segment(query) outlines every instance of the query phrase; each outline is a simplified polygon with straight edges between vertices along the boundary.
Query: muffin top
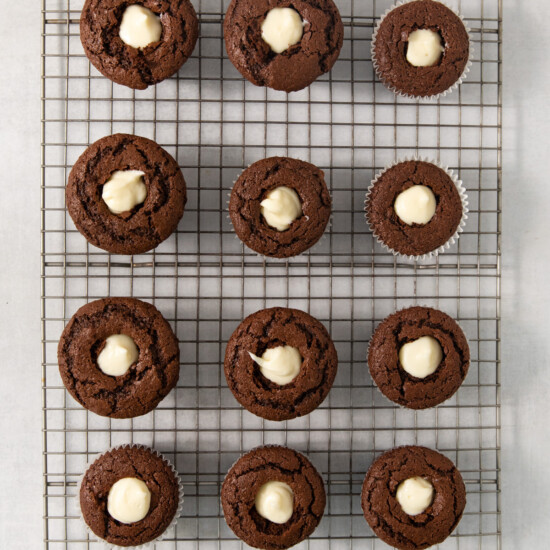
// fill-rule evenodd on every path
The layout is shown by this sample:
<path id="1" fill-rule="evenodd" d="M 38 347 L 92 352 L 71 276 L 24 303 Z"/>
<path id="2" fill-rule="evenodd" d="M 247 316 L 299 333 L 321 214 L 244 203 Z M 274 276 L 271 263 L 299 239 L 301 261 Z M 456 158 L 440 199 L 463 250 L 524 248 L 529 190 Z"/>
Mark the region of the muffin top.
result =
<path id="1" fill-rule="evenodd" d="M 338 361 L 335 347 L 325 327 L 317 320 L 305 312 L 294 309 L 276 307 L 259 311 L 246 318 L 237 328 L 227 344 L 224 365 L 225 376 L 229 387 L 238 401 L 252 413 L 270 420 L 285 420 L 308 414 L 322 402 L 330 391 L 336 374 Z"/>
<path id="2" fill-rule="evenodd" d="M 332 0 L 232 0 L 228 8 L 224 22 L 224 34 L 227 53 L 229 58 L 242 75 L 254 84 L 288 92 L 300 90 L 308 86 L 321 75 L 329 71 L 337 60 L 343 43 L 343 26 L 338 9 Z M 281 46 L 271 35 L 280 39 L 280 33 L 289 31 Z M 270 24 L 274 30 L 270 33 Z"/>
<path id="3" fill-rule="evenodd" d="M 468 344 L 463 332 L 457 323 L 448 315 L 432 308 L 417 306 L 401 310 L 387 317 L 377 328 L 370 342 L 368 356 L 368 363 L 371 375 L 381 392 L 395 403 L 413 409 L 423 409 L 435 406 L 449 398 L 457 391 L 467 374 L 470 362 L 470 353 Z"/>
<path id="4" fill-rule="evenodd" d="M 265 446 L 254 449 L 240 458 L 228 472 L 222 485 L 221 498 L 225 518 L 228 525 L 240 539 L 251 546 L 267 550 L 279 550 L 288 548 L 307 538 L 315 529 L 323 516 L 326 500 L 326 496 L 323 481 L 316 469 L 305 456 L 291 449 L 280 446 Z"/>
<path id="5" fill-rule="evenodd" d="M 258 254 L 279 258 L 285 258 L 297 255 L 312 247 L 321 238 L 330 219 L 331 209 L 331 199 L 322 171 L 312 164 L 296 159 L 284 157 L 271 157 L 256 162 L 246 169 L 234 184 L 229 203 L 229 213 L 235 231 L 240 240 Z M 286 216 L 287 223 L 281 226 L 277 219 Z"/>
<path id="6" fill-rule="evenodd" d="M 432 252 L 438 251 L 455 236 L 460 227 L 464 212 L 465 206 L 456 185 L 447 172 L 435 165 L 428 162 L 417 160 L 411 160 L 396 164 L 383 172 L 373 183 L 367 195 L 365 208 L 367 220 L 372 231 L 389 249 L 402 255 L 419 256 Z M 398 200 L 405 198 L 404 202 L 408 210 L 415 210 L 414 217 L 423 211 L 428 198 L 410 199 L 403 194 L 414 187 L 414 191 L 424 190 L 432 198 L 433 208 L 429 217 L 408 219 L 406 210 L 401 211 L 398 207 Z"/>
<path id="7" fill-rule="evenodd" d="M 193 51 L 198 37 L 199 26 L 197 17 L 193 6 L 189 0 L 86 0 L 80 19 L 80 36 L 86 55 L 99 72 L 116 83 L 135 89 L 144 89 L 165 79 L 177 72 Z"/>
<path id="8" fill-rule="evenodd" d="M 466 490 L 460 472 L 448 458 L 436 451 L 421 446 L 405 446 L 395 448 L 383 454 L 374 461 L 367 473 L 362 487 L 361 502 L 365 518 L 377 536 L 389 545 L 401 550 L 421 550 L 442 542 L 450 535 L 461 519 L 466 503 Z M 410 482 L 418 488 L 411 490 L 403 483 Z M 428 498 L 424 499 L 422 494 L 428 488 Z M 403 490 L 405 498 L 400 497 Z"/>
<path id="9" fill-rule="evenodd" d="M 145 414 L 155 408 L 177 383 L 179 376 L 179 343 L 169 324 L 153 305 L 133 298 L 106 298 L 86 304 L 77 311 L 65 328 L 58 344 L 58 359 L 61 378 L 68 391 L 81 405 L 97 414 L 114 418 L 131 418 Z"/>
<path id="10" fill-rule="evenodd" d="M 156 539 L 172 524 L 180 503 L 179 479 L 172 466 L 155 451 L 146 447 L 129 445 L 112 449 L 95 460 L 85 473 L 80 485 L 79 494 L 79 501 L 83 519 L 95 535 L 111 544 L 124 547 L 143 545 Z M 119 499 L 116 494 L 119 482 L 126 483 L 126 497 L 134 495 L 134 499 Z M 132 521 L 132 514 L 139 520 Z M 111 512 L 120 519 L 115 519 Z"/>
<path id="11" fill-rule="evenodd" d="M 91 244 L 109 252 L 117 254 L 140 254 L 155 248 L 175 231 L 183 213 L 187 198 L 185 181 L 178 165 L 173 157 L 152 140 L 130 134 L 115 134 L 100 139 L 88 147 L 79 158 L 71 170 L 65 192 L 67 209 L 76 227 Z"/>
<path id="12" fill-rule="evenodd" d="M 432 0 L 415 0 L 393 8 L 379 23 L 373 42 L 373 60 L 377 74 L 387 87 L 403 94 L 418 97 L 428 97 L 437 95 L 450 89 L 463 75 L 468 63 L 470 52 L 470 42 L 468 33 L 460 17 L 442 3 Z M 428 59 L 428 65 L 423 62 L 427 53 L 434 54 L 434 49 L 438 50 L 433 58 Z"/>

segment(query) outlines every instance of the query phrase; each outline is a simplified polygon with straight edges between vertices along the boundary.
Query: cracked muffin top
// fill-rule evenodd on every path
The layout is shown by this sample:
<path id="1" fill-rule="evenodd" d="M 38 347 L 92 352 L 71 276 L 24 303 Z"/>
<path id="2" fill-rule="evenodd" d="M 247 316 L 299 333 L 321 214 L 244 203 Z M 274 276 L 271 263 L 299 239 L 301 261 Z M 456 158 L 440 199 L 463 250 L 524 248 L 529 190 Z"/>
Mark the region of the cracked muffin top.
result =
<path id="1" fill-rule="evenodd" d="M 186 184 L 180 169 L 173 157 L 153 141 L 142 137 L 125 134 L 116 134 L 100 139 L 87 148 L 74 165 L 69 176 L 65 194 L 67 209 L 78 230 L 91 244 L 109 252 L 119 254 L 140 254 L 155 248 L 175 231 L 182 216 L 186 202 Z"/>
<path id="2" fill-rule="evenodd" d="M 417 258 L 425 254 L 440 252 L 457 239 L 467 212 L 467 202 L 458 189 L 450 174 L 435 164 L 420 160 L 407 160 L 396 164 L 383 171 L 372 184 L 366 197 L 365 209 L 367 221 L 375 236 L 393 252 Z M 413 220 L 401 219 L 398 203 L 410 189 L 417 190 L 422 188 L 432 195 L 434 203 L 431 218 L 422 220 Z M 418 211 L 423 203 L 413 200 L 412 209 Z"/>
<path id="3" fill-rule="evenodd" d="M 58 360 L 61 377 L 65 386 L 74 399 L 87 409 L 100 415 L 115 418 L 131 418 L 145 414 L 155 408 L 177 383 L 179 376 L 179 343 L 170 326 L 159 311 L 151 304 L 132 298 L 105 298 L 88 303 L 77 311 L 64 329 L 58 345 Z"/>
<path id="4" fill-rule="evenodd" d="M 378 537 L 391 546 L 400 550 L 421 550 L 442 542 L 451 534 L 461 519 L 466 503 L 466 491 L 462 476 L 450 459 L 436 451 L 422 446 L 401 446 L 386 452 L 376 459 L 368 470 L 362 488 L 361 503 L 365 519 Z M 411 490 L 405 484 L 410 483 L 420 483 L 421 489 Z M 426 487 L 430 489 L 426 499 L 422 494 Z"/>
<path id="5" fill-rule="evenodd" d="M 125 445 L 110 450 L 102 454 L 89 466 L 82 479 L 79 490 L 79 503 L 83 519 L 94 534 L 105 541 L 118 547 L 137 547 L 155 540 L 162 536 L 174 519 L 180 503 L 179 477 L 170 463 L 154 450 L 143 446 Z M 124 499 L 117 499 L 112 491 L 118 482 L 131 480 L 143 487 L 142 491 L 148 493 L 147 504 L 140 507 L 142 512 L 137 518 L 123 518 L 124 522 L 112 516 L 117 511 L 134 512 L 140 495 L 127 489 Z"/>
<path id="6" fill-rule="evenodd" d="M 236 234 L 244 244 L 259 254 L 277 258 L 287 258 L 300 254 L 314 245 L 322 237 L 330 219 L 331 211 L 331 199 L 322 171 L 315 166 L 300 160 L 284 157 L 272 157 L 258 161 L 247 168 L 240 176 L 234 184 L 229 203 L 229 214 Z"/>
<path id="7" fill-rule="evenodd" d="M 87 0 L 83 8 L 80 19 L 80 37 L 86 55 L 97 70 L 105 76 L 116 83 L 135 89 L 144 89 L 173 75 L 187 60 L 193 51 L 198 37 L 199 27 L 198 20 L 193 6 L 189 0 Z"/>
<path id="8" fill-rule="evenodd" d="M 441 403 L 451 397 L 458 389 L 463 382 L 468 372 L 470 361 L 470 353 L 468 343 L 462 330 L 455 320 L 441 311 L 426 307 L 417 306 L 401 310 L 389 316 L 378 326 L 370 342 L 368 354 L 368 364 L 372 378 L 380 390 L 387 398 L 404 407 L 415 409 L 425 409 Z"/>
<path id="9" fill-rule="evenodd" d="M 228 525 L 238 537 L 250 546 L 267 550 L 279 550 L 288 548 L 297 544 L 311 535 L 321 520 L 325 509 L 326 497 L 323 480 L 315 468 L 305 456 L 295 450 L 281 446 L 270 445 L 256 448 L 241 457 L 229 470 L 222 485 L 221 498 L 225 519 Z M 270 489 L 272 483 L 277 484 L 271 497 L 271 505 L 263 506 L 259 499 L 260 493 Z M 289 508 L 285 517 L 280 518 L 280 513 L 285 507 L 285 503 Z"/>
<path id="10" fill-rule="evenodd" d="M 224 34 L 227 53 L 230 60 L 243 76 L 254 84 L 288 92 L 300 90 L 308 86 L 320 76 L 331 70 L 339 55 L 343 43 L 344 29 L 338 9 L 332 0 L 232 0 L 226 13 L 224 24 Z M 283 40 L 283 45 L 279 45 L 283 31 L 287 33 Z M 273 41 L 273 36 L 277 36 L 277 41 Z M 270 26 L 275 30 L 270 33 Z"/>
<path id="11" fill-rule="evenodd" d="M 235 330 L 227 345 L 224 363 L 225 376 L 229 387 L 237 400 L 249 411 L 263 418 L 280 421 L 306 415 L 319 406 L 329 393 L 337 373 L 338 359 L 336 350 L 327 330 L 319 321 L 303 311 L 287 308 L 275 307 L 259 311 L 247 317 Z"/>

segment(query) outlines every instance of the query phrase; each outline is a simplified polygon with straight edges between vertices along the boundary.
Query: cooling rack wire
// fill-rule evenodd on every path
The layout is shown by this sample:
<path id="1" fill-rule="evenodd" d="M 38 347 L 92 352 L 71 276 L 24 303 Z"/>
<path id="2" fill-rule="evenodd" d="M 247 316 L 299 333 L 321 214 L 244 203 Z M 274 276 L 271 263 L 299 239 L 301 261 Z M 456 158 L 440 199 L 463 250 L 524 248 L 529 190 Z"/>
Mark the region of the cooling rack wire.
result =
<path id="1" fill-rule="evenodd" d="M 369 53 L 374 21 L 391 5 L 391 0 L 336 0 L 345 24 L 345 43 L 335 69 L 305 90 L 291 95 L 255 87 L 243 80 L 225 56 L 221 23 L 229 0 L 193 0 L 201 21 L 201 35 L 193 55 L 177 76 L 143 92 L 114 85 L 90 67 L 79 41 L 79 15 L 84 0 L 42 0 L 43 19 L 42 94 L 42 342 L 45 547 L 52 550 L 100 548 L 88 535 L 78 516 L 75 485 L 89 459 L 113 445 L 130 442 L 152 445 L 173 461 L 185 481 L 185 505 L 176 530 L 157 549 L 244 548 L 225 524 L 218 494 L 225 472 L 240 454 L 259 444 L 280 443 L 307 453 L 324 477 L 329 497 L 323 523 L 299 549 L 383 548 L 362 517 L 359 494 L 364 475 L 374 456 L 398 444 L 423 444 L 440 450 L 457 464 L 466 481 L 468 503 L 461 524 L 440 549 L 500 548 L 500 377 L 501 82 L 502 0 L 455 0 L 452 4 L 465 16 L 475 48 L 472 70 L 461 88 L 433 105 L 397 99 L 375 79 Z M 136 297 L 154 303 L 173 326 L 181 343 L 181 376 L 177 388 L 152 413 L 132 420 L 109 420 L 87 412 L 67 395 L 57 370 L 56 345 L 64 326 L 78 307 L 93 299 L 119 295 Z M 151 253 L 132 257 L 107 254 L 87 244 L 65 212 L 64 189 L 71 166 L 89 143 L 114 132 L 136 133 L 157 141 L 178 160 L 188 184 L 188 206 L 177 233 Z M 308 416 L 280 424 L 259 419 L 241 408 L 226 386 L 221 366 L 227 339 L 246 314 L 275 305 L 300 307 L 326 324 L 336 344 L 340 365 L 334 387 L 321 407 Z M 470 217 L 457 245 L 436 260 L 415 264 L 398 260 L 378 247 L 367 228 L 362 211 L 365 192 L 374 173 L 393 161 L 413 153 L 435 159 L 458 171 L 469 193 Z M 227 195 L 240 171 L 250 163 L 273 154 L 299 157 L 324 169 L 333 199 L 332 225 L 323 240 L 309 252 L 287 261 L 265 260 L 250 252 L 235 238 L 226 211 Z M 466 381 L 454 397 L 436 408 L 415 412 L 394 406 L 374 388 L 364 358 L 375 325 L 394 310 L 416 304 L 441 308 L 459 321 L 469 340 L 473 359 Z"/>

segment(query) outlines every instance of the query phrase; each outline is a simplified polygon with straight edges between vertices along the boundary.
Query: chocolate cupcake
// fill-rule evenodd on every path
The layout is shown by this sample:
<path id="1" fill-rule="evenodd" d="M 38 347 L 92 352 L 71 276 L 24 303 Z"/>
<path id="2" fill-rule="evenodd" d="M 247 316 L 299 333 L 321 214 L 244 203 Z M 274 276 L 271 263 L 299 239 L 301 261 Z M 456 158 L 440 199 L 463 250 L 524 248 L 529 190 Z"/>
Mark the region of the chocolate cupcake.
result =
<path id="1" fill-rule="evenodd" d="M 463 81 L 469 69 L 471 53 L 469 34 L 460 16 L 443 4 L 434 0 L 411 0 L 389 9 L 378 23 L 373 35 L 371 52 L 374 66 L 378 76 L 389 89 L 406 97 L 419 98 L 436 98 L 440 95 L 444 95 Z"/>
<path id="2" fill-rule="evenodd" d="M 390 315 L 378 326 L 370 342 L 368 354 L 368 363 L 371 375 L 381 392 L 391 400 L 398 404 L 411 409 L 425 409 L 441 403 L 451 397 L 458 389 L 466 377 L 470 362 L 469 347 L 464 333 L 455 321 L 445 313 L 431 308 L 415 306 Z"/>
<path id="3" fill-rule="evenodd" d="M 314 245 L 321 238 L 330 219 L 331 211 L 331 198 L 325 182 L 323 172 L 313 165 L 300 160 L 283 157 L 273 157 L 258 161 L 245 170 L 234 184 L 229 203 L 229 213 L 236 234 L 244 244 L 259 254 L 277 258 L 287 258 L 300 254 Z"/>
<path id="4" fill-rule="evenodd" d="M 114 82 L 135 89 L 144 89 L 173 75 L 187 60 L 193 51 L 198 37 L 198 20 L 193 6 L 189 0 L 86 0 L 80 18 L 80 37 L 86 55 L 97 70 Z"/>
<path id="5" fill-rule="evenodd" d="M 280 446 L 265 446 L 254 449 L 240 458 L 228 472 L 222 485 L 221 500 L 226 522 L 236 535 L 248 545 L 266 550 L 281 550 L 295 545 L 307 538 L 315 530 L 323 515 L 326 502 L 326 496 L 323 481 L 316 469 L 305 456 L 291 449 Z"/>
<path id="6" fill-rule="evenodd" d="M 145 414 L 155 408 L 177 383 L 179 376 L 179 343 L 170 326 L 157 309 L 151 304 L 132 298 L 106 298 L 86 304 L 77 311 L 63 331 L 58 347 L 59 370 L 64 384 L 74 399 L 87 409 L 99 415 L 114 418 L 131 418 Z"/>
<path id="7" fill-rule="evenodd" d="M 140 254 L 155 248 L 175 231 L 182 216 L 186 202 L 186 184 L 177 162 L 167 152 L 154 142 L 146 138 L 125 134 L 116 134 L 98 140 L 83 153 L 72 168 L 66 189 L 66 203 L 68 211 L 76 227 L 91 244 L 109 252 L 117 254 Z"/>
<path id="8" fill-rule="evenodd" d="M 259 311 L 247 317 L 234 332 L 227 345 L 224 364 L 225 375 L 229 387 L 237 400 L 249 411 L 265 419 L 281 421 L 305 415 L 319 406 L 329 392 L 336 375 L 338 359 L 335 347 L 325 327 L 317 320 L 305 312 L 294 309 L 276 307 Z"/>
<path id="9" fill-rule="evenodd" d="M 447 457 L 433 450 L 418 446 L 406 446 L 395 448 L 382 454 L 370 467 L 363 484 L 361 502 L 365 519 L 378 537 L 391 546 L 400 550 L 421 550 L 442 542 L 451 534 L 461 519 L 466 503 L 466 495 L 465 486 L 459 471 Z"/>
<path id="10" fill-rule="evenodd" d="M 396 163 L 378 174 L 371 184 L 366 197 L 365 207 L 367 222 L 378 241 L 392 253 L 407 256 L 412 260 L 434 256 L 448 249 L 458 238 L 463 229 L 468 212 L 466 195 L 462 183 L 451 171 L 424 160 L 413 159 Z"/>
<path id="11" fill-rule="evenodd" d="M 308 86 L 323 74 L 331 70 L 339 55 L 343 42 L 343 26 L 338 9 L 332 0 L 232 0 L 225 16 L 224 27 L 225 44 L 229 59 L 243 76 L 254 84 L 288 92 L 300 90 Z"/>
<path id="12" fill-rule="evenodd" d="M 177 473 L 171 464 L 158 453 L 150 448 L 139 445 L 124 445 L 110 450 L 102 454 L 88 467 L 79 485 L 79 501 L 82 518 L 93 533 L 108 544 L 120 547 L 138 547 L 159 540 L 170 526 L 176 523 L 183 501 L 183 490 Z"/>

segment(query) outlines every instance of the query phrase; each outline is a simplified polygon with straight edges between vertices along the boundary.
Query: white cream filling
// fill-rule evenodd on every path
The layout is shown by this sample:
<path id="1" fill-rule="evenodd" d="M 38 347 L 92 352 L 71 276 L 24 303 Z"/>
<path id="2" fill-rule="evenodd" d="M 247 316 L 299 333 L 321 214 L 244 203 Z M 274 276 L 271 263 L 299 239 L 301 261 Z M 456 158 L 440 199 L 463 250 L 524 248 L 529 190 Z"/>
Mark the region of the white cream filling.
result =
<path id="1" fill-rule="evenodd" d="M 428 481 L 423 478 L 417 476 L 408 479 L 399 484 L 396 494 L 396 498 L 405 513 L 412 516 L 418 515 L 426 510 L 431 504 L 433 500 L 434 490 L 433 485 Z"/>
<path id="2" fill-rule="evenodd" d="M 423 336 L 411 342 L 404 344 L 399 351 L 399 360 L 402 367 L 405 371 L 415 377 L 423 379 L 436 371 L 443 357 L 442 347 L 437 340 L 430 336 Z"/>
<path id="3" fill-rule="evenodd" d="M 143 481 L 136 478 L 129 477 L 118 480 L 111 488 L 108 495 L 107 504 L 108 513 L 116 520 L 122 523 L 127 524 L 135 523 L 145 518 L 150 508 L 151 494 L 147 486 Z"/>
<path id="4" fill-rule="evenodd" d="M 445 49 L 443 45 L 439 34 L 429 29 L 418 29 L 409 34 L 408 41 L 406 59 L 412 65 L 416 67 L 423 67 L 432 66 L 438 63 Z"/>
<path id="5" fill-rule="evenodd" d="M 265 199 L 260 203 L 261 209 L 261 213 L 268 225 L 281 232 L 287 230 L 293 222 L 302 215 L 301 201 L 297 193 L 291 188 L 285 186 L 281 186 L 274 189 L 267 194 Z"/>
<path id="6" fill-rule="evenodd" d="M 162 25 L 159 17 L 149 9 L 137 4 L 134 4 L 127 7 L 123 14 L 119 31 L 119 35 L 122 41 L 133 48 L 142 49 L 146 47 L 150 44 L 160 40 L 162 32 Z"/>
<path id="7" fill-rule="evenodd" d="M 255 507 L 259 515 L 273 523 L 282 524 L 286 523 L 292 516 L 294 509 L 294 497 L 292 489 L 285 483 L 277 481 L 269 481 L 262 486 L 255 497 Z"/>
<path id="8" fill-rule="evenodd" d="M 110 376 L 120 376 L 126 374 L 132 364 L 138 360 L 139 352 L 134 340 L 129 336 L 122 334 L 110 335 L 106 340 L 104 347 L 96 360 L 101 371 Z"/>
<path id="9" fill-rule="evenodd" d="M 115 171 L 103 186 L 102 194 L 102 198 L 111 212 L 117 214 L 130 211 L 136 206 L 144 202 L 147 195 L 147 188 L 143 180 L 144 172 L 133 170 L 127 170 L 125 171 Z"/>
<path id="10" fill-rule="evenodd" d="M 285 385 L 293 381 L 298 375 L 300 371 L 302 362 L 302 358 L 299 352 L 296 348 L 289 346 L 278 346 L 266 350 L 260 358 L 248 351 L 250 356 L 259 366 L 262 373 L 266 378 L 275 383 L 281 385 Z"/>
<path id="11" fill-rule="evenodd" d="M 397 197 L 394 204 L 394 209 L 397 215 L 402 221 L 408 225 L 417 224 L 423 225 L 428 223 L 433 217 L 435 213 L 437 205 L 436 199 L 434 194 L 430 188 L 423 185 L 414 185 L 400 193 Z"/>
<path id="12" fill-rule="evenodd" d="M 261 27 L 263 40 L 267 43 L 274 52 L 281 53 L 293 45 L 297 44 L 302 39 L 304 23 L 298 12 L 291 8 L 273 8 L 268 13 Z"/>

